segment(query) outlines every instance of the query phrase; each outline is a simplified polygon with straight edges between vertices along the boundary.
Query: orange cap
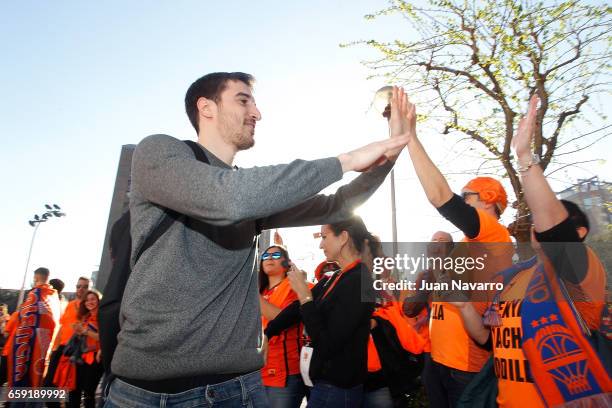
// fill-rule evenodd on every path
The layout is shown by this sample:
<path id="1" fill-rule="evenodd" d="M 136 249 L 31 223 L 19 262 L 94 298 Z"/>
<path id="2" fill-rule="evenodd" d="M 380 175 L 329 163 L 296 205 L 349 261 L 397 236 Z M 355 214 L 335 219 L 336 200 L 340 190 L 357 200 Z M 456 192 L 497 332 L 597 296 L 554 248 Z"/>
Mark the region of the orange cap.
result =
<path id="1" fill-rule="evenodd" d="M 463 189 L 473 191 L 479 193 L 479 198 L 486 203 L 495 204 L 497 205 L 501 214 L 507 206 L 507 195 L 505 190 L 499 181 L 490 177 L 478 177 L 469 181 Z"/>

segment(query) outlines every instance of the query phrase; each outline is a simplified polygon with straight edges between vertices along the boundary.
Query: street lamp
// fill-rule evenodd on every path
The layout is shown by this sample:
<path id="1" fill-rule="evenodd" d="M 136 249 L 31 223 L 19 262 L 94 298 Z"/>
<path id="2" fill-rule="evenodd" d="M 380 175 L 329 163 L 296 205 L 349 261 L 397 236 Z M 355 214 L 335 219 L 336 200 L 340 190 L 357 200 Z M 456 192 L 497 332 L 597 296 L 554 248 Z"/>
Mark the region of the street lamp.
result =
<path id="1" fill-rule="evenodd" d="M 17 307 L 19 307 L 23 301 L 30 259 L 36 234 L 37 231 L 41 223 L 43 223 L 54 217 L 62 217 L 67 215 L 62 212 L 60 207 L 56 204 L 51 205 L 49 204 L 45 204 L 45 212 L 40 215 L 35 214 L 32 219 L 28 221 L 29 225 L 35 228 L 34 229 L 28 255 L 23 279 L 17 303 Z"/>
<path id="2" fill-rule="evenodd" d="M 382 116 L 388 120 L 390 119 L 390 104 L 393 90 L 393 86 L 384 86 L 378 90 L 375 94 L 372 104 L 377 111 L 382 114 Z M 395 184 L 394 169 L 392 169 L 390 173 L 391 193 L 391 204 L 392 240 L 393 256 L 398 253 L 397 242 L 397 228 L 396 205 Z M 389 128 L 389 135 L 391 131 Z"/>

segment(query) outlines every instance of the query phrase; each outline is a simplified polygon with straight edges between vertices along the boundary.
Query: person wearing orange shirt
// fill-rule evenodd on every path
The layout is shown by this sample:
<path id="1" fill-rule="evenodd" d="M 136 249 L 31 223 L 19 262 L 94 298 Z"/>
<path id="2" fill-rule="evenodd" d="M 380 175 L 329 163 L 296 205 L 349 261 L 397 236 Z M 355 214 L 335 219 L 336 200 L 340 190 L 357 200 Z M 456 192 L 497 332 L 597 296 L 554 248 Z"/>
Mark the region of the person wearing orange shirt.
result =
<path id="1" fill-rule="evenodd" d="M 400 293 L 399 299 L 402 304 L 403 313 L 408 320 L 419 333 L 423 337 L 427 340 L 424 349 L 427 359 L 431 350 L 429 338 L 429 314 L 431 310 L 432 298 L 432 290 L 417 290 L 413 291 L 405 290 Z M 437 231 L 432 236 L 430 242 L 427 246 L 427 256 L 443 258 L 449 256 L 453 248 L 454 244 L 452 236 L 448 232 L 442 231 Z M 424 285 L 423 281 L 429 283 L 435 283 L 438 276 L 444 271 L 437 265 L 433 265 L 431 268 L 424 270 L 417 274 L 415 280 L 416 288 L 420 288 Z"/>
<path id="2" fill-rule="evenodd" d="M 45 376 L 44 383 L 46 387 L 53 387 L 53 380 L 57 366 L 62 355 L 64 348 L 74 333 L 74 328 L 78 322 L 78 312 L 81 301 L 85 298 L 88 291 L 90 282 L 88 278 L 84 277 L 80 277 L 77 282 L 76 287 L 76 298 L 67 304 L 59 321 L 60 327 L 54 341 L 53 348 L 49 361 L 49 365 Z M 59 408 L 60 404 L 56 402 L 48 402 L 46 405 L 51 408 Z"/>
<path id="3" fill-rule="evenodd" d="M 430 203 L 446 218 L 465 234 L 463 241 L 471 243 L 512 243 L 507 229 L 499 223 L 499 218 L 507 205 L 507 195 L 500 182 L 490 177 L 478 177 L 468 182 L 462 190 L 462 196 L 454 195 L 447 181 L 427 154 L 416 133 L 416 108 L 408 99 L 402 88 L 394 87 L 392 97 L 390 126 L 392 135 L 400 132 L 409 135 L 407 147 L 416 173 Z M 489 351 L 471 338 L 466 330 L 459 310 L 450 304 L 434 297 L 430 321 L 431 359 L 425 367 L 424 382 L 431 407 L 454 407 L 466 386 L 480 370 L 489 357 Z M 512 252 L 509 245 L 492 244 L 487 246 L 470 246 L 470 254 L 473 258 L 472 247 L 478 248 L 481 252 L 488 252 L 488 259 L 493 261 L 474 278 L 479 282 L 490 281 L 496 272 L 512 264 Z M 483 314 L 487 307 L 487 302 L 480 302 L 474 306 Z M 400 113 L 393 115 L 393 109 L 397 109 Z"/>
<path id="4" fill-rule="evenodd" d="M 302 324 L 297 324 L 285 330 L 279 335 L 269 340 L 266 364 L 261 370 L 262 378 L 270 408 L 298 408 L 306 394 L 306 389 L 301 377 L 299 363 L 302 333 L 303 329 Z M 297 295 L 291 288 L 287 275 L 289 268 L 289 255 L 286 249 L 279 244 L 269 247 L 262 253 L 259 271 L 259 286 L 263 328 L 286 307 L 297 299 Z"/>
<path id="5" fill-rule="evenodd" d="M 521 122 L 513 140 L 525 198 L 530 209 L 533 223 L 531 242 L 537 256 L 502 272 L 505 286 L 498 296 L 499 323 L 488 328 L 469 303 L 457 302 L 472 337 L 483 343 L 491 339 L 493 347 L 493 370 L 497 379 L 496 405 L 504 408 L 562 406 L 612 406 L 612 383 L 604 363 L 591 342 L 598 333 L 605 334 L 602 315 L 606 310 L 606 271 L 593 251 L 583 243 L 589 231 L 589 220 L 576 204 L 563 200 L 558 200 L 545 178 L 537 156 L 532 153 L 531 147 L 534 136 L 538 99 L 535 95 L 531 100 L 527 115 Z M 611 347 L 608 339 L 606 346 Z"/>
<path id="6" fill-rule="evenodd" d="M 4 385 L 7 381 L 8 377 L 8 356 L 10 348 L 9 345 L 12 344 L 13 338 L 18 324 L 19 318 L 19 313 L 17 309 L 10 316 L 3 329 L 2 335 L 6 340 L 5 345 L 2 350 L 1 363 L 0 386 Z"/>
<path id="7" fill-rule="evenodd" d="M 81 406 L 81 397 L 83 397 L 85 408 L 93 408 L 95 404 L 95 390 L 102 375 L 103 369 L 98 357 L 98 352 L 100 348 L 99 337 L 98 312 L 100 297 L 98 291 L 88 290 L 80 303 L 77 313 L 77 321 L 73 327 L 74 335 L 80 337 L 84 343 L 84 352 L 76 351 L 76 356 L 62 356 L 53 380 L 54 384 L 69 388 L 68 408 L 77 408 Z M 71 369 L 71 365 L 77 367 Z M 66 386 L 71 383 L 71 387 Z"/>

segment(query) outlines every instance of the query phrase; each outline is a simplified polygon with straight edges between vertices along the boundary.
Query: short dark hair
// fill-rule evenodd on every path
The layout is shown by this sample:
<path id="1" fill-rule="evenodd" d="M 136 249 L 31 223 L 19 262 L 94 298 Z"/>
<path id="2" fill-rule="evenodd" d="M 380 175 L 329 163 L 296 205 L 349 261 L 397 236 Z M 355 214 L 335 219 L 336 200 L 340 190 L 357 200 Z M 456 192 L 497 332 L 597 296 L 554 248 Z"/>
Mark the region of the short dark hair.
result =
<path id="1" fill-rule="evenodd" d="M 253 76 L 249 74 L 241 72 L 214 72 L 206 75 L 196 80 L 187 90 L 185 98 L 185 107 L 187 115 L 196 132 L 199 132 L 198 112 L 197 103 L 198 99 L 202 97 L 218 102 L 221 94 L 225 89 L 227 81 L 233 80 L 242 82 L 251 87 L 255 80 Z"/>
<path id="2" fill-rule="evenodd" d="M 61 280 L 56 278 L 49 280 L 49 284 L 58 292 L 59 295 L 62 292 L 65 286 L 64 282 Z"/>
<path id="3" fill-rule="evenodd" d="M 90 280 L 90 279 L 86 277 L 81 276 L 81 277 L 78 278 L 78 280 L 84 280 L 88 282 L 89 284 Z"/>
<path id="4" fill-rule="evenodd" d="M 34 275 L 39 275 L 44 277 L 45 279 L 45 280 L 49 278 L 50 273 L 49 269 L 44 267 L 39 267 L 41 268 L 37 268 L 34 272 Z"/>
<path id="5" fill-rule="evenodd" d="M 561 199 L 561 202 L 569 214 L 569 219 L 572 221 L 576 228 L 584 227 L 587 231 L 587 236 L 590 229 L 590 223 L 586 214 L 582 211 L 578 205 L 570 201 Z M 585 236 L 582 241 L 586 238 L 586 234 Z"/>

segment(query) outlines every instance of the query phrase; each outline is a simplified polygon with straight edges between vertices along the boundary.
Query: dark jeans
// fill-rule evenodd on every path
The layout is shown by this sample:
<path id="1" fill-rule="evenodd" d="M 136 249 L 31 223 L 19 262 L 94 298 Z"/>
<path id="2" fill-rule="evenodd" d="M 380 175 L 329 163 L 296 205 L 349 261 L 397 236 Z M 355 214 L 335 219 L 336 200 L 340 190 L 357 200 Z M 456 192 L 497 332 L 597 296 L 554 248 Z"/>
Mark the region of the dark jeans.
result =
<path id="1" fill-rule="evenodd" d="M 110 384 L 110 391 L 105 403 L 104 408 L 143 407 L 157 407 L 180 408 L 194 407 L 217 408 L 264 408 L 268 407 L 265 391 L 262 383 L 260 370 L 221 383 L 199 387 L 177 394 L 154 393 L 131 385 L 117 378 Z"/>
<path id="2" fill-rule="evenodd" d="M 300 374 L 290 375 L 287 378 L 287 383 L 285 387 L 277 387 L 265 386 L 268 402 L 270 408 L 299 408 L 303 399 L 306 394 L 306 387 L 303 382 L 302 378 Z"/>
<path id="3" fill-rule="evenodd" d="M 362 408 L 393 408 L 394 404 L 392 396 L 389 387 L 384 387 L 373 391 L 365 392 L 363 397 Z"/>
<path id="4" fill-rule="evenodd" d="M 456 407 L 458 401 L 465 388 L 478 372 L 468 372 L 459 370 L 445 366 L 436 362 L 430 357 L 428 352 L 425 358 L 425 364 L 423 374 L 423 380 L 429 402 L 431 408 L 452 408 Z"/>
<path id="5" fill-rule="evenodd" d="M 53 380 L 59 361 L 64 349 L 64 345 L 60 345 L 56 350 L 51 353 L 50 357 L 49 364 L 46 375 L 43 382 L 44 387 L 55 387 Z M 49 408 L 59 408 L 61 403 L 57 402 L 47 402 L 46 405 Z"/>
<path id="6" fill-rule="evenodd" d="M 311 390 L 307 406 L 309 408 L 353 408 L 361 406 L 363 398 L 363 385 L 359 385 L 355 387 L 346 389 L 338 387 L 323 381 L 317 381 Z"/>
<path id="7" fill-rule="evenodd" d="M 95 408 L 95 394 L 96 388 L 101 378 L 103 371 L 102 364 L 95 362 L 92 364 L 77 364 L 77 388 L 69 393 L 68 408 L 79 408 L 81 405 L 81 396 L 83 396 L 85 408 Z"/>

